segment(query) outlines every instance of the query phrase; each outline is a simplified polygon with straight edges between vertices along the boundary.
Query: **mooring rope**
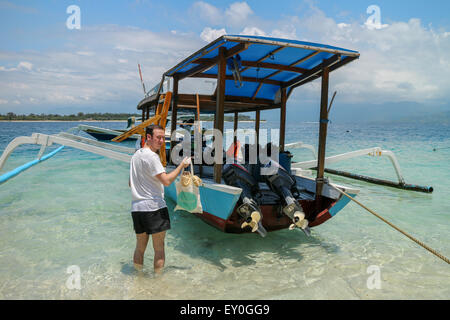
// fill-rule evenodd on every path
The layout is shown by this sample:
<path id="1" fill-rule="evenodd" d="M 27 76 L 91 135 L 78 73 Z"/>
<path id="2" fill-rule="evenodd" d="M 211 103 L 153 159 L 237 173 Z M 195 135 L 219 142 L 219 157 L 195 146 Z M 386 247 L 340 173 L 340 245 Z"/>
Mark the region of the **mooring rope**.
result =
<path id="1" fill-rule="evenodd" d="M 384 222 L 407 237 L 433 254 L 447 263 L 450 264 L 450 260 L 446 257 L 436 251 L 415 238 L 388 221 L 372 210 L 368 208 L 352 197 L 345 192 L 334 186 L 330 184 L 329 185 L 331 186 L 342 194 L 349 198 L 351 200 L 355 202 L 359 205 Z"/>

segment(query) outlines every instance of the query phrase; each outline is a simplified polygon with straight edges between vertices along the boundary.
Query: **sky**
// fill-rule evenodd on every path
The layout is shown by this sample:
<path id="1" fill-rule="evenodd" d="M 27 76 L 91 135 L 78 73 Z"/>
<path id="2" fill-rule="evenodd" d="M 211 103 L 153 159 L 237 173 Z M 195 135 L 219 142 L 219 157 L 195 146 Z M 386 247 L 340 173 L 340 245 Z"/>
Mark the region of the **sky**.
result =
<path id="1" fill-rule="evenodd" d="M 359 51 L 360 59 L 330 74 L 330 92 L 338 91 L 330 118 L 341 121 L 397 119 L 406 116 L 420 116 L 423 112 L 439 114 L 450 111 L 450 1 L 442 0 L 418 1 L 345 0 L 215 1 L 152 1 L 148 0 L 108 1 L 50 0 L 0 1 L 0 113 L 13 112 L 17 114 L 48 113 L 68 114 L 82 112 L 135 112 L 137 103 L 144 97 L 137 64 L 141 65 L 146 89 L 152 88 L 160 79 L 162 74 L 183 59 L 223 34 L 242 34 L 275 37 L 322 43 Z M 288 102 L 288 121 L 317 121 L 320 101 L 320 80 L 296 89 Z M 200 93 L 209 91 L 212 85 L 203 80 L 193 84 L 181 82 L 181 91 L 196 90 Z M 74 5 L 79 8 L 79 19 L 73 19 L 75 11 L 70 8 Z"/>

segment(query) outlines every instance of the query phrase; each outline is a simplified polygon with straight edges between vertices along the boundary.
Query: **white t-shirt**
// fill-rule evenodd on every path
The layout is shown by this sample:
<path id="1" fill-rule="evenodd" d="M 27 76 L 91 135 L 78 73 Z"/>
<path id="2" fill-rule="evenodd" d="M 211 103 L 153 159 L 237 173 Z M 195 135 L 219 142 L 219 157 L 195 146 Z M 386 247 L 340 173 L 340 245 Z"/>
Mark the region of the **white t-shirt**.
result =
<path id="1" fill-rule="evenodd" d="M 159 156 L 149 148 L 141 148 L 135 152 L 130 163 L 130 184 L 132 196 L 132 211 L 155 211 L 167 206 L 164 199 L 164 186 L 155 176 L 165 171 L 165 170 L 161 163 Z"/>

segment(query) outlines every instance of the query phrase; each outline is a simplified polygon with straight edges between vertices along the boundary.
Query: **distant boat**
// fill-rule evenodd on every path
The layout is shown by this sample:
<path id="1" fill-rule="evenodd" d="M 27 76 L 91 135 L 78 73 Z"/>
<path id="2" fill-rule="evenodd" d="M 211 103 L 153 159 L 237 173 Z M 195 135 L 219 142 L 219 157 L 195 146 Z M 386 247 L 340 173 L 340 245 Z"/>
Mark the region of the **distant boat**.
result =
<path id="1" fill-rule="evenodd" d="M 100 127 L 81 124 L 70 131 L 79 130 L 83 131 L 96 139 L 100 141 L 110 141 L 116 137 L 119 136 L 133 128 L 136 124 L 136 120 L 139 121 L 142 119 L 139 117 L 130 117 L 127 121 L 127 129 L 109 129 Z M 194 120 L 194 115 L 182 115 L 177 118 L 182 121 L 179 126 L 190 131 L 192 127 Z M 171 130 L 170 120 L 168 120 L 166 128 L 166 140 L 168 144 L 170 144 Z M 139 139 L 142 137 L 138 134 L 133 134 L 122 141 L 134 141 Z M 181 134 L 176 137 L 180 138 Z"/>
<path id="2" fill-rule="evenodd" d="M 78 125 L 77 128 L 83 131 L 98 140 L 103 141 L 109 141 L 129 130 L 135 126 L 135 120 L 141 120 L 141 117 L 137 118 L 133 116 L 127 119 L 127 125 L 126 129 L 108 129 L 100 127 L 93 126 L 87 125 Z M 127 141 L 140 139 L 140 135 L 135 134 L 131 136 L 126 139 Z"/>

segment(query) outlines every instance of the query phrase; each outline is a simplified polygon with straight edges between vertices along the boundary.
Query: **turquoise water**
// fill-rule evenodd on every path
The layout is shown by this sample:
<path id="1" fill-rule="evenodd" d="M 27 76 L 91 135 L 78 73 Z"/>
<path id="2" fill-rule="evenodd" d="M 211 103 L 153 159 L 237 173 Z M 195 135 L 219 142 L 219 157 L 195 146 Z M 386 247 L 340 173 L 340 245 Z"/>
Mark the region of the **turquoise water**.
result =
<path id="1" fill-rule="evenodd" d="M 168 203 L 173 225 L 166 238 L 166 271 L 160 276 L 154 276 L 152 269 L 151 243 L 146 253 L 144 272 L 140 275 L 133 271 L 132 262 L 135 240 L 130 213 L 130 196 L 127 164 L 66 147 L 52 158 L 28 170 L 0 186 L 0 299 L 450 299 L 450 268 L 447 264 L 353 203 L 328 222 L 312 230 L 312 237 L 308 238 L 301 232 L 285 230 L 269 233 L 265 239 L 253 234 L 236 235 L 221 233 L 186 212 L 173 212 L 174 203 Z M 361 189 L 358 200 L 404 230 L 444 255 L 450 257 L 450 127 L 441 125 L 405 124 L 399 125 L 331 124 L 328 131 L 327 156 L 359 149 L 377 146 L 395 153 L 407 183 L 434 186 L 434 194 L 425 194 L 379 186 L 330 175 L 332 181 Z M 69 129 L 79 123 L 16 123 L 0 122 L 0 148 L 1 152 L 14 137 L 39 132 L 51 134 Z M 392 180 L 397 179 L 389 159 L 365 156 L 329 167 Z M 287 124 L 286 143 L 301 141 L 317 146 L 318 123 Z M 22 146 L 14 152 L 2 170 L 2 174 L 35 158 L 40 148 L 36 146 Z M 80 269 L 80 289 L 66 284 L 73 275 L 66 272 L 73 264 Z M 295 149 L 295 160 L 311 160 L 311 151 Z M 123 128 L 125 123 L 99 122 L 94 125 L 110 128 Z M 276 128 L 278 123 L 269 121 L 262 124 L 262 128 Z M 379 288 L 368 285 L 378 274 Z M 241 127 L 250 129 L 254 124 L 244 122 Z M 232 123 L 227 123 L 225 128 L 232 128 Z"/>

